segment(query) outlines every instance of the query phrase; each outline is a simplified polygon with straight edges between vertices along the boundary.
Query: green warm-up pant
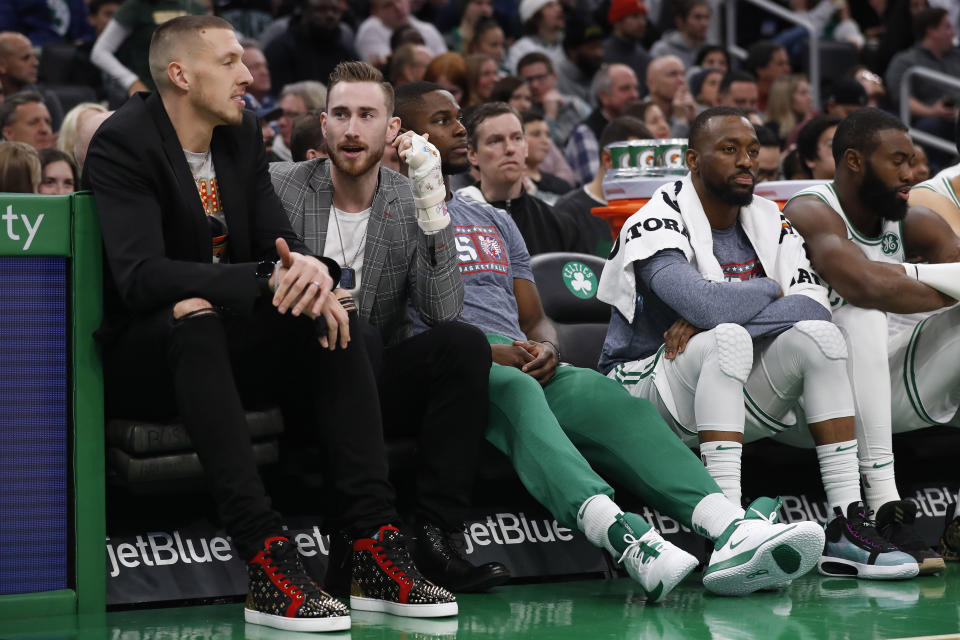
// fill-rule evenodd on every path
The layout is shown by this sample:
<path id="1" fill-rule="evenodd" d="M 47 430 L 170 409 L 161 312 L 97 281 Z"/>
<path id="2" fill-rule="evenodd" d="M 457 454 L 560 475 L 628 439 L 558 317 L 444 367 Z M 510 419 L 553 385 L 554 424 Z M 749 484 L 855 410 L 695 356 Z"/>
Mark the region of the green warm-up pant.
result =
<path id="1" fill-rule="evenodd" d="M 544 387 L 535 379 L 517 368 L 493 364 L 490 371 L 490 409 L 487 439 L 510 459 L 524 486 L 564 527 L 577 528 L 577 512 L 584 501 L 593 495 L 604 494 L 613 497 L 614 491 L 599 473 L 633 492 L 649 506 L 689 527 L 694 508 L 706 496 L 721 490 L 692 451 L 677 438 L 648 401 L 631 396 L 621 385 L 595 371 L 571 366 L 558 366 L 555 377 Z M 513 340 L 494 334 L 487 334 L 491 344 L 510 344 Z"/>

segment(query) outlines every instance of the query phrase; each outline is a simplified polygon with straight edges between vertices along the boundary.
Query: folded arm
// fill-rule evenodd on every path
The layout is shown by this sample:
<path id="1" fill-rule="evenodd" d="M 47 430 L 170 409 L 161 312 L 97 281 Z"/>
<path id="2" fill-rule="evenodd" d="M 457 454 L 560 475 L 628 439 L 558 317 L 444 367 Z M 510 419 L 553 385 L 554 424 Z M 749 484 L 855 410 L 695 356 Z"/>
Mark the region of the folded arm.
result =
<path id="1" fill-rule="evenodd" d="M 742 282 L 714 282 L 706 280 L 686 259 L 680 251 L 671 249 L 658 252 L 655 256 L 634 265 L 638 283 L 642 282 L 665 303 L 691 324 L 702 329 L 710 329 L 722 323 L 732 323 L 744 325 L 781 296 L 780 285 L 768 278 L 758 278 Z"/>

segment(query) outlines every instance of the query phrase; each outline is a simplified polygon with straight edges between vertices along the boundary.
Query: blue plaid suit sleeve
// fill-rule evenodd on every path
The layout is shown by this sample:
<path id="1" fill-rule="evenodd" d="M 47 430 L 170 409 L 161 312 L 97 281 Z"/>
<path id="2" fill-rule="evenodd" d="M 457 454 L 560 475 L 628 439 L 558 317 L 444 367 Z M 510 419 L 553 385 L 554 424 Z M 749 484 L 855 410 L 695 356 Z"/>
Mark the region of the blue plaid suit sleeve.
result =
<path id="1" fill-rule="evenodd" d="M 580 184 L 587 184 L 592 180 L 599 168 L 599 153 L 598 142 L 592 130 L 585 124 L 580 124 L 574 130 L 564 151 L 565 158 L 573 171 Z"/>

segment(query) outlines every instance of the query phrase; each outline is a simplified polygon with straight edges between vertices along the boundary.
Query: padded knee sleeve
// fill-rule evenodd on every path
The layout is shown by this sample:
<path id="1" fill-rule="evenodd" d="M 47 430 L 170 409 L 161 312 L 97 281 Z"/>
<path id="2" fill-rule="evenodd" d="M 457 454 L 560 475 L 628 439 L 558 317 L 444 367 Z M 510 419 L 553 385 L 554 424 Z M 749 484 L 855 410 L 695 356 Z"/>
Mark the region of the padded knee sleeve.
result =
<path id="1" fill-rule="evenodd" d="M 797 346 L 799 361 L 803 363 L 803 390 L 806 406 L 808 424 L 830 419 L 855 415 L 852 391 L 846 365 L 848 352 L 845 339 L 840 329 L 831 322 L 809 320 L 799 322 L 794 325 L 797 334 L 805 336 L 816 345 L 816 350 L 810 348 L 809 344 L 805 339 L 802 345 Z"/>
<path id="2" fill-rule="evenodd" d="M 750 336 L 746 329 L 739 325 L 730 323 L 723 323 L 715 327 L 713 331 L 715 338 L 717 357 L 721 372 L 727 376 L 745 384 L 752 368 L 753 362 L 753 344 Z"/>
<path id="3" fill-rule="evenodd" d="M 794 329 L 811 339 L 827 359 L 834 360 L 845 360 L 847 356 L 847 347 L 846 342 L 839 328 L 831 322 L 819 320 L 806 320 L 795 323 Z"/>

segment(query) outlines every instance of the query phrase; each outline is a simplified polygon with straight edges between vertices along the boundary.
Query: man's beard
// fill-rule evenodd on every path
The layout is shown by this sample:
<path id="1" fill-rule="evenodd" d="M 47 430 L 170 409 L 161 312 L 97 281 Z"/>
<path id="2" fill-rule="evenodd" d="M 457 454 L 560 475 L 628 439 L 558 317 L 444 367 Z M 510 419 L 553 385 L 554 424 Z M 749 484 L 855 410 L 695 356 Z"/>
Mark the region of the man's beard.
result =
<path id="1" fill-rule="evenodd" d="M 735 206 L 747 206 L 751 204 L 753 199 L 753 185 L 748 192 L 743 192 L 732 189 L 728 183 L 722 179 L 715 179 L 704 174 L 702 174 L 703 183 L 709 193 L 725 204 Z M 734 178 L 738 175 L 744 174 L 735 174 Z"/>
<path id="2" fill-rule="evenodd" d="M 892 189 L 883 182 L 868 162 L 865 166 L 865 173 L 862 181 L 858 189 L 858 195 L 863 204 L 872 212 L 885 220 L 898 221 L 904 219 L 908 209 L 908 203 L 897 195 L 899 188 Z"/>
<path id="3" fill-rule="evenodd" d="M 467 172 L 470 168 L 470 164 L 466 159 L 461 163 L 455 163 L 443 157 L 441 169 L 443 175 L 458 175 Z"/>
<path id="4" fill-rule="evenodd" d="M 372 169 L 382 159 L 383 153 L 383 146 L 375 149 L 368 147 L 365 160 L 349 160 L 342 158 L 340 150 L 330 154 L 330 160 L 338 170 L 347 175 L 353 177 L 358 177 L 364 175 Z"/>
<path id="5" fill-rule="evenodd" d="M 331 28 L 322 27 L 318 25 L 304 23 L 303 27 L 306 34 L 314 44 L 318 45 L 322 48 L 327 49 L 334 48 L 340 45 L 341 31 L 338 24 Z"/>
<path id="6" fill-rule="evenodd" d="M 243 119 L 243 109 L 236 109 L 232 103 L 228 106 L 210 94 L 205 93 L 202 89 L 192 96 L 191 102 L 198 113 L 211 115 L 213 119 L 220 120 L 219 124 L 232 125 L 237 125 L 241 123 Z"/>

